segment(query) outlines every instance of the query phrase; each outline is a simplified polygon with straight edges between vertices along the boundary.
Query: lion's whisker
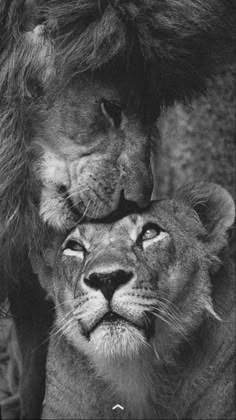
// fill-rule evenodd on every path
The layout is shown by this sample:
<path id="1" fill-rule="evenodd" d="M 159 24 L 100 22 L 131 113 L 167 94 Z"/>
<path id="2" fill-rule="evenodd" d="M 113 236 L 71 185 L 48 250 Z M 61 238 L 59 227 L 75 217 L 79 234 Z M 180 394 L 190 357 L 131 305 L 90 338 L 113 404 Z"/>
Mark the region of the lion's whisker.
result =
<path id="1" fill-rule="evenodd" d="M 72 203 L 74 204 L 69 207 L 72 209 L 73 209 L 73 208 L 78 206 L 78 204 L 83 203 L 84 205 L 84 200 L 80 197 L 81 198 L 74 203 Z"/>
<path id="2" fill-rule="evenodd" d="M 70 199 L 77 195 L 78 195 L 86 191 L 91 190 L 89 189 L 91 188 L 87 187 L 81 190 L 79 189 L 75 191 L 73 191 L 69 194 L 64 194 L 64 195 L 66 199 Z"/>
<path id="3" fill-rule="evenodd" d="M 88 202 L 83 214 L 77 223 L 78 224 L 84 219 L 88 211 L 90 203 L 91 203 L 92 199 L 91 198 Z"/>

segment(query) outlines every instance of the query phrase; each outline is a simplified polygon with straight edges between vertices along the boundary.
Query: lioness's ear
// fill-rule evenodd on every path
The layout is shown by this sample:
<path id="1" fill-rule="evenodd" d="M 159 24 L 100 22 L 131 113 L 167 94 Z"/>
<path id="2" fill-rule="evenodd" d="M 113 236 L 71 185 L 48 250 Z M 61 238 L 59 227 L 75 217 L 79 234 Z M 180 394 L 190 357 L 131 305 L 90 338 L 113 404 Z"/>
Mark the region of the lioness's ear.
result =
<path id="1" fill-rule="evenodd" d="M 214 183 L 201 182 L 187 184 L 180 188 L 176 193 L 174 198 L 179 201 L 183 202 L 187 205 L 195 210 L 204 226 L 210 235 L 216 237 L 223 234 L 233 225 L 235 217 L 235 205 L 232 197 L 224 188 Z"/>

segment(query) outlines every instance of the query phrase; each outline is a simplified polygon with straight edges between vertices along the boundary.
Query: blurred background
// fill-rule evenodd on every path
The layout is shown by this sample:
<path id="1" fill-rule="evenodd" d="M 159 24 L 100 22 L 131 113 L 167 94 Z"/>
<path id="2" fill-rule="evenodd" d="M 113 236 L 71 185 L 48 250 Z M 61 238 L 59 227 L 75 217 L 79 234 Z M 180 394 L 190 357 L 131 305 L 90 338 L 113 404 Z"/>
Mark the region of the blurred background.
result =
<path id="1" fill-rule="evenodd" d="M 208 90 L 206 94 L 196 100 L 189 106 L 177 105 L 162 115 L 159 122 L 160 140 L 160 149 L 154 165 L 156 190 L 159 194 L 172 194 L 181 184 L 195 180 L 206 180 L 218 183 L 228 189 L 235 199 L 235 81 L 235 68 L 232 64 L 224 68 L 216 78 L 208 83 Z"/>
<path id="2" fill-rule="evenodd" d="M 236 196 L 235 190 L 236 158 L 235 135 L 236 131 L 235 120 L 235 79 L 236 71 L 235 64 L 229 63 L 222 68 L 215 79 L 209 82 L 206 94 L 193 101 L 191 106 L 177 105 L 166 112 L 163 112 L 158 124 L 160 135 L 160 142 L 158 155 L 153 158 L 153 167 L 155 182 L 155 196 L 170 195 L 182 184 L 196 180 L 205 180 L 218 183 L 227 189 L 235 200 Z"/>

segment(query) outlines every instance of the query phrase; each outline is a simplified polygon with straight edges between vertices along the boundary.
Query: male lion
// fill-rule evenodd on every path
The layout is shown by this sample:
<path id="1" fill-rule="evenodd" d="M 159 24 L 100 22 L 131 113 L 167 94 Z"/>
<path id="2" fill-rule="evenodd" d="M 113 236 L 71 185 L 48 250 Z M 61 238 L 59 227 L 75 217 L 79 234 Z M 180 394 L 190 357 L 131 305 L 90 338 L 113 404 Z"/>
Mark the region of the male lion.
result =
<path id="1" fill-rule="evenodd" d="M 38 367 L 35 394 L 39 401 L 43 394 L 43 381 L 45 348 L 31 352 L 45 339 L 52 315 L 51 307 L 45 300 L 45 295 L 32 271 L 29 256 L 33 253 L 40 254 L 49 235 L 68 231 L 84 218 L 98 219 L 120 210 L 124 213 L 136 203 L 141 207 L 149 202 L 152 186 L 149 160 L 155 122 L 163 105 L 171 105 L 176 99 L 183 100 L 204 89 L 206 77 L 211 76 L 216 59 L 224 53 L 230 43 L 233 18 L 233 1 L 214 0 L 208 4 L 202 0 L 141 1 L 47 0 L 0 0 L 0 241 L 0 268 L 1 276 L 0 303 L 8 295 L 12 313 L 16 319 L 17 333 L 23 358 L 23 366 Z M 23 369 L 21 381 L 27 396 L 29 373 Z M 31 412 L 23 409 L 24 417 L 38 416 L 38 410 Z"/>
<path id="2" fill-rule="evenodd" d="M 61 236 L 45 254 L 48 264 L 38 275 L 55 302 L 56 312 L 55 327 L 50 339 L 47 367 L 46 394 L 42 417 L 46 419 L 138 418 L 169 419 L 235 419 L 234 404 L 235 303 L 235 282 L 230 261 L 223 255 L 227 242 L 227 230 L 234 224 L 235 210 L 234 202 L 228 192 L 218 185 L 209 183 L 187 184 L 179 190 L 173 200 L 161 200 L 150 204 L 149 208 L 112 223 L 102 224 L 85 224 L 77 227 L 63 240 Z M 117 404 L 124 406 L 124 411 L 111 410 Z"/>

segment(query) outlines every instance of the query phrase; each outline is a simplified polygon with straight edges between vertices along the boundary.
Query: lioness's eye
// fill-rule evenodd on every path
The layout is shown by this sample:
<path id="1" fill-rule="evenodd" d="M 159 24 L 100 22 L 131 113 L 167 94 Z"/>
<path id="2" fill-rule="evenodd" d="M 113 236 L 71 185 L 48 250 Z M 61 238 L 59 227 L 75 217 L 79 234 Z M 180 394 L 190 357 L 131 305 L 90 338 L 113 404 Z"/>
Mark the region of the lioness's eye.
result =
<path id="1" fill-rule="evenodd" d="M 140 236 L 141 241 L 144 241 L 153 239 L 159 235 L 163 230 L 159 226 L 152 223 L 146 224 L 143 228 L 142 232 Z"/>

